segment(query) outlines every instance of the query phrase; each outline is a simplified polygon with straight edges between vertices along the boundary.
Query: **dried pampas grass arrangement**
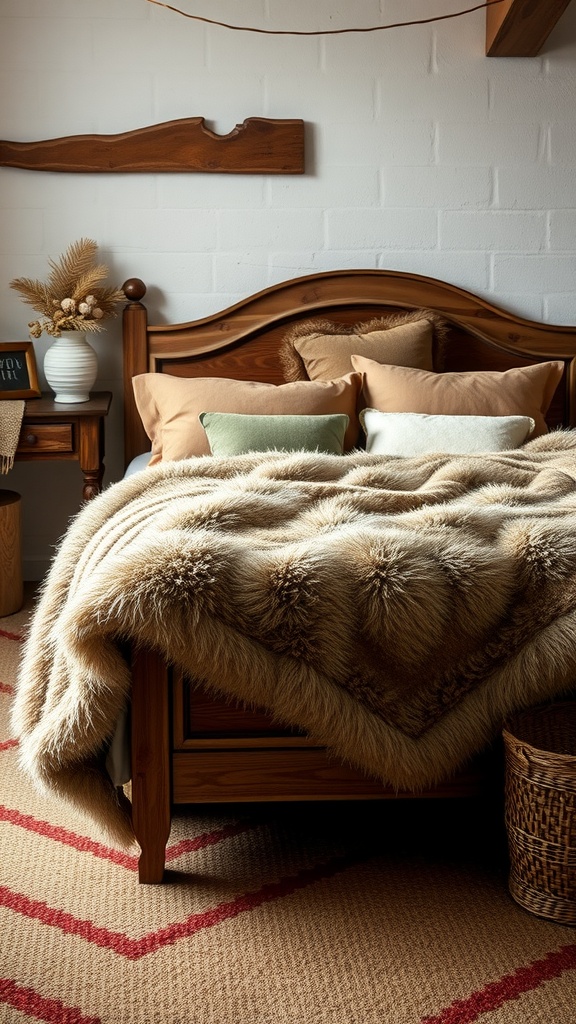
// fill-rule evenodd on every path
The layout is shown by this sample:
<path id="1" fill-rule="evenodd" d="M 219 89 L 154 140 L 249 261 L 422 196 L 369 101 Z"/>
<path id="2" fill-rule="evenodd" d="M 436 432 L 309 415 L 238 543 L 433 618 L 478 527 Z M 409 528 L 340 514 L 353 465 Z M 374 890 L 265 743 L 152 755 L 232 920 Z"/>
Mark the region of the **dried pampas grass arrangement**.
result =
<path id="1" fill-rule="evenodd" d="M 39 338 L 44 331 L 50 336 L 58 338 L 62 331 L 100 331 L 104 329 L 103 320 L 117 315 L 117 304 L 126 298 L 120 288 L 100 286 L 109 275 L 108 266 L 96 262 L 98 246 L 94 240 L 83 238 L 69 246 L 65 253 L 56 261 L 49 259 L 50 273 L 45 283 L 27 278 L 18 278 L 10 281 L 10 287 L 19 292 L 23 300 L 41 314 L 40 318 L 28 324 L 31 338 Z"/>

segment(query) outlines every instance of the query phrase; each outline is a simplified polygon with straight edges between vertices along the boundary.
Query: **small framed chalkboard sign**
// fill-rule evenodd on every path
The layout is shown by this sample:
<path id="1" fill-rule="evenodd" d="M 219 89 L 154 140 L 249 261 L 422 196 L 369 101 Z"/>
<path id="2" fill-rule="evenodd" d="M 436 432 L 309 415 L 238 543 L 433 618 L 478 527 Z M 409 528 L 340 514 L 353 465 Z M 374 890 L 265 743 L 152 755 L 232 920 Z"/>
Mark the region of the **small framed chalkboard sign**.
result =
<path id="1" fill-rule="evenodd" d="M 9 399 L 23 399 L 39 397 L 41 393 L 38 382 L 37 370 L 33 343 L 29 341 L 15 341 L 13 342 L 0 342 L 0 400 Z"/>

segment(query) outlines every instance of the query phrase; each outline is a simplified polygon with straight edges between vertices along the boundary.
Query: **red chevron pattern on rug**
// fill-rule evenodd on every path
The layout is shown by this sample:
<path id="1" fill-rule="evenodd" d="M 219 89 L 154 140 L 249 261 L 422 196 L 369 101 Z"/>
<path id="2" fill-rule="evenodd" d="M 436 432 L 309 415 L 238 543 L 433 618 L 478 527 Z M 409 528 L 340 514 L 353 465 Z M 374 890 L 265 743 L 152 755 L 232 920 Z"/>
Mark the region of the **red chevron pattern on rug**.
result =
<path id="1" fill-rule="evenodd" d="M 79 835 L 64 828 L 55 826 L 49 822 L 36 819 L 17 810 L 0 806 L 0 821 L 4 820 L 38 834 L 49 837 L 59 842 L 122 866 L 131 871 L 138 872 L 138 857 L 93 840 L 88 837 Z M 217 843 L 231 836 L 239 834 L 250 827 L 248 823 L 237 822 L 190 840 L 183 840 L 177 844 L 167 847 L 166 856 L 167 863 L 186 853 L 201 849 L 206 846 Z M 7 741 L 12 745 L 17 745 L 17 741 Z"/>
<path id="2" fill-rule="evenodd" d="M 160 887 L 137 886 L 136 853 L 110 847 L 74 810 L 44 798 L 23 775 L 18 765 L 18 745 L 10 734 L 9 711 L 16 680 L 21 637 L 29 613 L 25 610 L 0 622 L 0 1024 L 278 1024 L 554 1024 L 576 1024 L 576 937 L 573 930 L 532 916 L 512 902 L 506 887 L 507 863 L 497 813 L 411 800 L 408 804 L 205 808 L 175 819 L 169 848 L 167 883 Z"/>
<path id="3" fill-rule="evenodd" d="M 265 885 L 258 892 L 244 893 L 231 901 L 222 903 L 202 913 L 189 915 L 186 919 L 172 923 L 166 927 L 134 939 L 123 933 L 96 926 L 90 921 L 84 920 L 35 900 L 31 900 L 24 895 L 0 886 L 0 905 L 66 933 L 79 935 L 86 941 L 112 950 L 118 955 L 135 960 L 154 952 L 167 945 L 171 945 L 204 929 L 213 927 L 228 919 L 252 910 L 264 903 L 285 897 L 302 888 L 344 869 L 349 863 L 349 858 L 339 858 L 327 865 L 319 865 L 292 878 L 284 878 L 278 883 Z"/>
<path id="4" fill-rule="evenodd" d="M 8 639 L 9 640 L 21 641 L 21 634 L 8 631 L 0 629 L 0 638 Z"/>
<path id="5" fill-rule="evenodd" d="M 12 1007 L 16 1010 L 34 1017 L 39 1020 L 55 1024 L 102 1024 L 98 1017 L 87 1017 L 75 1008 L 67 1007 L 59 1000 L 42 998 L 31 989 L 20 986 L 8 979 L 0 979 L 0 1002 Z"/>
<path id="6" fill-rule="evenodd" d="M 570 944 L 549 954 L 545 957 L 513 972 L 509 975 L 489 984 L 483 989 L 473 993 L 465 999 L 457 1001 L 436 1016 L 423 1018 L 419 1024 L 471 1024 L 485 1014 L 493 1011 L 518 998 L 523 994 L 535 990 L 552 979 L 559 978 L 565 973 L 576 970 L 576 944 Z"/>

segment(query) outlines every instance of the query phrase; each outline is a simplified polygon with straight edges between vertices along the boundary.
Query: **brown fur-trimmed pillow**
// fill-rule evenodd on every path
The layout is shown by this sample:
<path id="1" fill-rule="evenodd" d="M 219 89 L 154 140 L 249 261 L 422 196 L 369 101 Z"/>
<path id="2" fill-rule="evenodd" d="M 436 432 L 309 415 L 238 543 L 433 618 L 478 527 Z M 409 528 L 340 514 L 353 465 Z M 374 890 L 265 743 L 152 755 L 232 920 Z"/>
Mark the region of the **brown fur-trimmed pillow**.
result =
<path id="1" fill-rule="evenodd" d="M 433 311 L 424 308 L 406 312 L 400 312 L 348 326 L 321 319 L 310 319 L 296 324 L 287 331 L 279 349 L 279 355 L 285 380 L 291 382 L 303 380 L 332 380 L 351 372 L 351 355 L 358 354 L 382 363 L 405 366 L 429 371 L 442 369 L 444 343 L 449 325 Z"/>

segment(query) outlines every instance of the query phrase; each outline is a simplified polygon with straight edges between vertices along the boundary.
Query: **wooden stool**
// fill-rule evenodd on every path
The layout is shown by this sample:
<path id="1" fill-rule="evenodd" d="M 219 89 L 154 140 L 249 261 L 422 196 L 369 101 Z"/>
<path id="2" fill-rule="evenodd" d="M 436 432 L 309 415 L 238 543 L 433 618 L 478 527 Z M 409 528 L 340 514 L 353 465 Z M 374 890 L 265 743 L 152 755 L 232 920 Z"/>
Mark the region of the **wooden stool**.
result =
<path id="1" fill-rule="evenodd" d="M 23 604 L 21 517 L 21 495 L 13 490 L 0 490 L 0 617 L 10 615 L 20 610 Z"/>

